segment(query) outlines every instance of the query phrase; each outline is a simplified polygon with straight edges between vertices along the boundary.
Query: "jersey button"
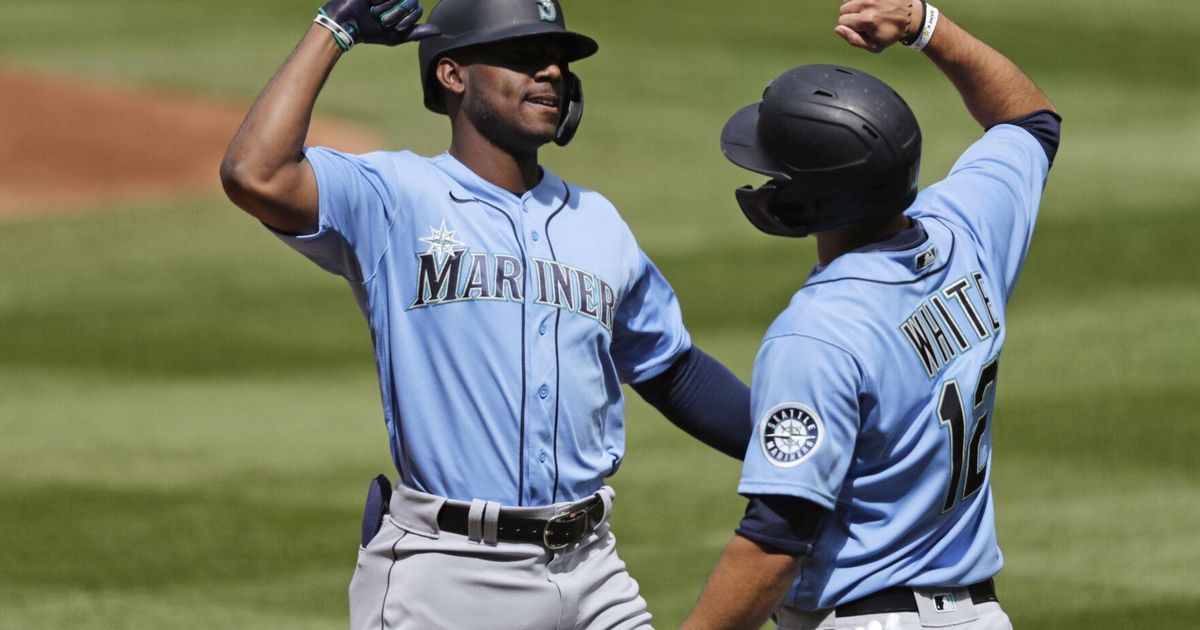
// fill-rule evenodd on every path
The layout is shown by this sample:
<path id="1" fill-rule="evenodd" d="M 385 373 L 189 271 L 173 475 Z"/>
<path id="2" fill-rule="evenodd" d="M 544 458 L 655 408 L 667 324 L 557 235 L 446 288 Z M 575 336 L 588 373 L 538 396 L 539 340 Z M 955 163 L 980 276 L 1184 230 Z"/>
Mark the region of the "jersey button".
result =
<path id="1" fill-rule="evenodd" d="M 539 461 L 543 463 L 547 461 L 547 456 L 545 452 L 544 451 L 539 454 Z"/>
<path id="2" fill-rule="evenodd" d="M 539 237 L 539 235 L 537 231 L 532 231 L 531 236 L 532 240 L 534 241 L 538 241 Z"/>
<path id="3" fill-rule="evenodd" d="M 538 390 L 538 394 L 540 398 L 544 399 L 548 397 L 549 391 L 548 386 L 543 384 Z"/>
<path id="4" fill-rule="evenodd" d="M 546 333 L 547 328 L 545 323 L 544 322 L 539 325 L 538 330 L 539 334 L 541 335 L 545 335 Z"/>

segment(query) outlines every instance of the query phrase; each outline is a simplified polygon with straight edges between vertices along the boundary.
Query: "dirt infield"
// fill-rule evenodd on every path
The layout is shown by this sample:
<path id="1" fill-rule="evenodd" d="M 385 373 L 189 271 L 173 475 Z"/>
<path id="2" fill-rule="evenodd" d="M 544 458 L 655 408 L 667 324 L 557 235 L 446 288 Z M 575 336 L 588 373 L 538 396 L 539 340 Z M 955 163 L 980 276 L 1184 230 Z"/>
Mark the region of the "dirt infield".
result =
<path id="1" fill-rule="evenodd" d="M 123 201 L 144 201 L 191 193 L 219 191 L 218 165 L 226 146 L 249 106 L 217 103 L 95 81 L 0 67 L 0 142 L 0 219 L 75 211 Z M 370 132 L 346 123 L 314 120 L 308 142 L 358 152 L 379 148 L 383 142 Z"/>

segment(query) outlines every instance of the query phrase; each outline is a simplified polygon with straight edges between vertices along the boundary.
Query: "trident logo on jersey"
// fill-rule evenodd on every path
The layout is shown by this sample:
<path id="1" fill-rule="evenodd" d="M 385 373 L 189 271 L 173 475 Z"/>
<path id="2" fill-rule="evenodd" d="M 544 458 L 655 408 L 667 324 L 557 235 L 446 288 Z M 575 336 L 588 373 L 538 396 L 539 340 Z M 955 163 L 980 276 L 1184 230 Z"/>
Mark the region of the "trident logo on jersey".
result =
<path id="1" fill-rule="evenodd" d="M 525 300 L 524 281 L 527 270 L 521 257 L 508 254 L 472 251 L 466 243 L 455 238 L 457 231 L 448 228 L 444 219 L 438 228 L 430 226 L 430 236 L 417 239 L 428 244 L 428 250 L 416 255 L 419 261 L 416 283 L 416 296 L 408 309 L 413 309 L 451 303 L 479 300 L 521 302 Z M 537 303 L 561 309 L 593 319 L 611 332 L 618 295 L 611 284 L 597 274 L 553 260 L 535 259 L 529 269 L 530 291 Z"/>

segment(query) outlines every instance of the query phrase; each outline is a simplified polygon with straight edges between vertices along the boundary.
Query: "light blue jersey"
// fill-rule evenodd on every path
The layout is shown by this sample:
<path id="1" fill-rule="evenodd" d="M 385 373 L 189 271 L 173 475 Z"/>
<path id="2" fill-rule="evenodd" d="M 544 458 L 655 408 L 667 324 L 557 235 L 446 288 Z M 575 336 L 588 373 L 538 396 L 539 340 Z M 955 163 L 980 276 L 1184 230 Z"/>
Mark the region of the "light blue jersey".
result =
<path id="1" fill-rule="evenodd" d="M 794 495 L 832 510 L 823 521 L 813 556 L 806 561 L 785 603 L 808 610 L 829 608 L 893 586 L 966 586 L 998 573 L 1004 561 L 996 542 L 990 481 L 992 416 L 1000 354 L 1006 334 L 1005 307 L 1027 252 L 1049 164 L 1046 152 L 1026 130 L 1002 124 L 990 130 L 962 156 L 946 179 L 921 192 L 907 213 L 916 226 L 888 242 L 850 252 L 817 269 L 770 328 L 755 363 L 751 393 L 757 436 L 748 449 L 739 492 L 746 495 Z"/>
<path id="2" fill-rule="evenodd" d="M 615 208 L 598 193 L 565 183 L 547 170 L 537 186 L 520 197 L 486 181 L 447 154 L 428 159 L 406 151 L 350 155 L 312 147 L 305 152 L 317 176 L 320 212 L 319 230 L 315 235 L 280 238 L 328 271 L 346 277 L 368 321 L 376 356 L 385 418 L 392 454 L 403 483 L 420 491 L 460 500 L 483 499 L 510 505 L 541 505 L 582 498 L 596 492 L 621 463 L 624 447 L 622 382 L 640 382 L 660 374 L 691 346 L 673 290 L 641 250 Z"/>

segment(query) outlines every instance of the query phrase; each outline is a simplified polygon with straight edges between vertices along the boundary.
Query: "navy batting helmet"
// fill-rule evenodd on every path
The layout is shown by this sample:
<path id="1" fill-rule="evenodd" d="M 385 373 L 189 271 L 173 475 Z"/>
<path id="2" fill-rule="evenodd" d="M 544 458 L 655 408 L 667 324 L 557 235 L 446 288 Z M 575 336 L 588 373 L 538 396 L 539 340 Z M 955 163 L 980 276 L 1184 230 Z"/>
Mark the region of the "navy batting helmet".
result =
<path id="1" fill-rule="evenodd" d="M 903 212 L 916 198 L 922 136 L 916 118 L 904 100 L 885 83 L 862 71 L 831 65 L 806 65 L 787 71 L 767 85 L 762 101 L 741 109 L 726 122 L 721 138 L 723 153 L 736 165 L 772 178 L 762 188 L 743 187 L 737 190 L 738 203 L 751 223 L 766 233 L 784 236 L 804 236 L 812 232 L 862 223 Z"/>
<path id="2" fill-rule="evenodd" d="M 562 8 L 557 0 L 441 0 L 431 12 L 426 22 L 439 28 L 442 34 L 421 40 L 419 46 L 419 58 L 425 107 L 437 113 L 447 114 L 438 81 L 434 75 L 437 61 L 452 51 L 472 46 L 533 37 L 554 39 L 563 53 L 563 61 L 568 63 L 593 55 L 599 46 L 592 38 L 566 30 Z M 577 76 L 564 68 L 567 91 L 566 105 L 563 109 L 555 142 L 561 146 L 570 142 L 582 117 L 583 99 L 581 83 Z"/>

